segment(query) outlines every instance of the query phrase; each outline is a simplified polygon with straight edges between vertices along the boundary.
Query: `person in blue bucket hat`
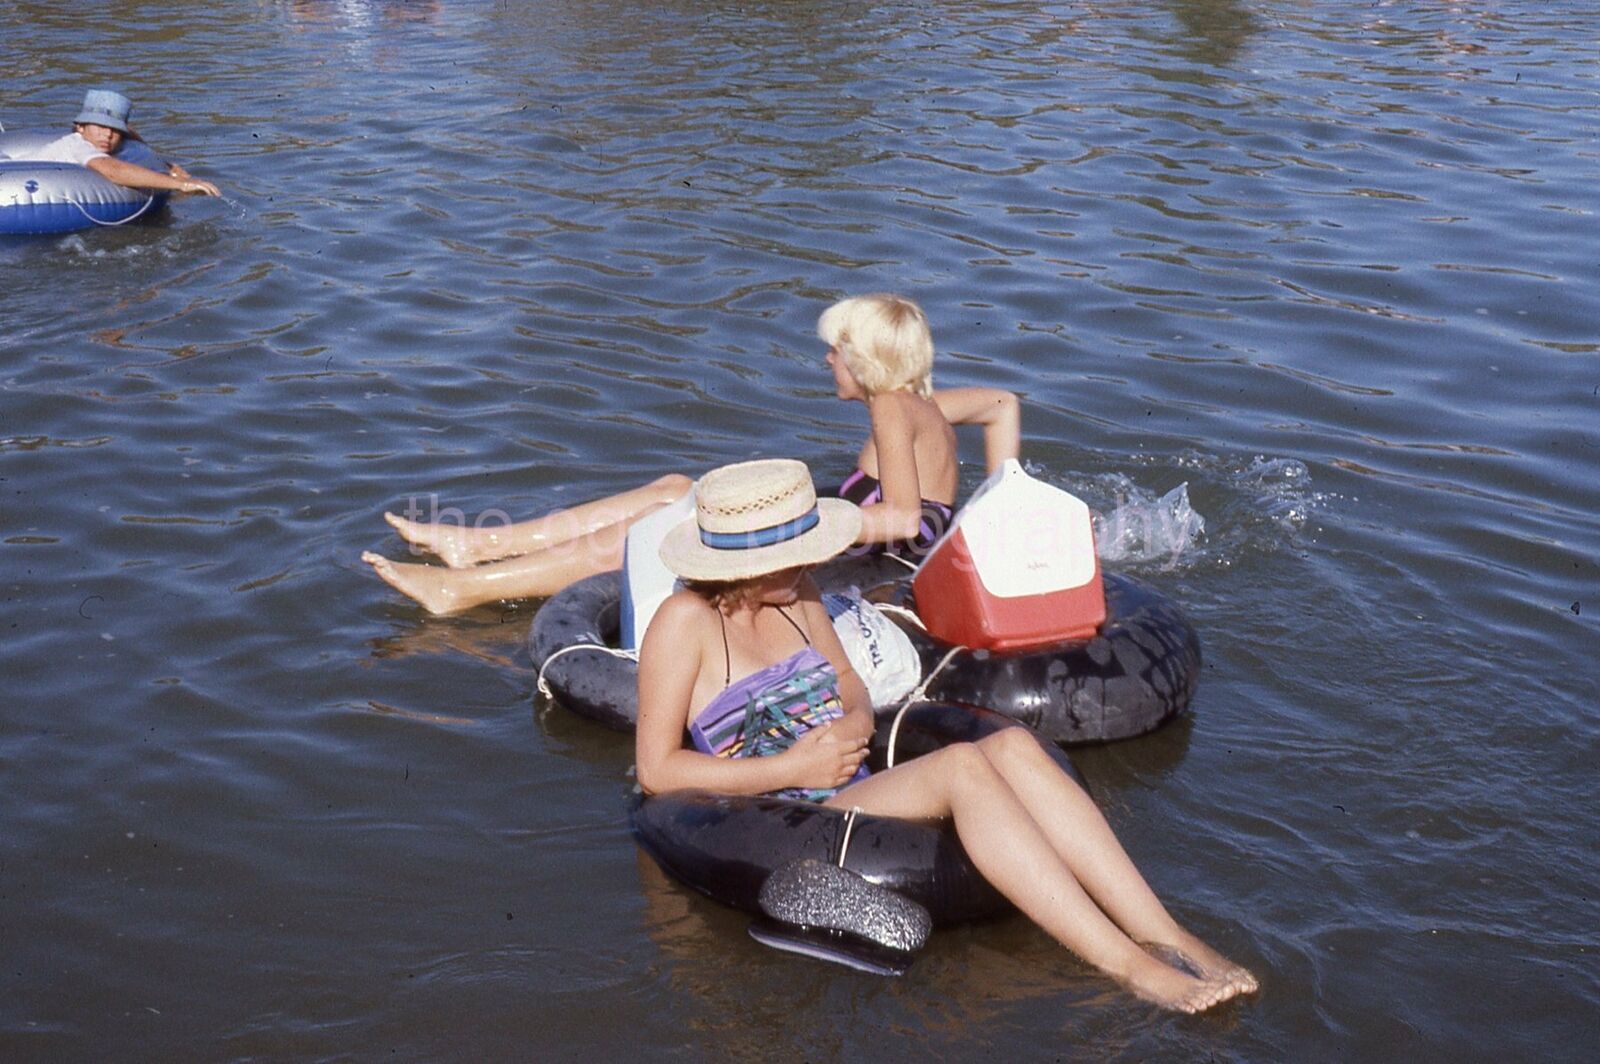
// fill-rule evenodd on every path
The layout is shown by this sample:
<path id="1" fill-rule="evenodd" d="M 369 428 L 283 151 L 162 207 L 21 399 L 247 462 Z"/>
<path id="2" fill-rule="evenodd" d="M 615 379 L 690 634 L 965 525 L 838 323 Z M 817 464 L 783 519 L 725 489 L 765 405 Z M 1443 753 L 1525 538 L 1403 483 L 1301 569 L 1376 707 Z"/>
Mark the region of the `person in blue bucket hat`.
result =
<path id="1" fill-rule="evenodd" d="M 164 173 L 116 158 L 119 150 L 128 139 L 143 139 L 127 124 L 133 103 L 121 93 L 106 89 L 87 90 L 72 132 L 43 146 L 32 161 L 62 162 L 85 166 L 115 184 L 135 188 L 216 196 L 221 194 L 215 184 L 194 178 L 181 166 L 169 163 Z"/>

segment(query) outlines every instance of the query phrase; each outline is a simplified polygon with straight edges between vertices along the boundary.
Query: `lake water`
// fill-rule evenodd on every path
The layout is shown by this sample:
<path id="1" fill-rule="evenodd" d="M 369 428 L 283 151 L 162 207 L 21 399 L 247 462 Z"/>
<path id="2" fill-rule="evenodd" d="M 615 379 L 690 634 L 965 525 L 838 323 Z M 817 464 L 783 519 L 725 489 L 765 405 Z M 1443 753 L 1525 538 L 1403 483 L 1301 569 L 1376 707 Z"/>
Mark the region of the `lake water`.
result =
<path id="1" fill-rule="evenodd" d="M 1130 1060 L 1593 1059 L 1600 1054 L 1596 657 L 1600 594 L 1599 18 L 1592 3 L 952 2 L 243 2 L 161 6 L 75 2 L 1 8 L 0 117 L 8 129 L 62 125 L 89 83 L 122 86 L 148 139 L 229 197 L 179 202 L 155 224 L 0 245 L 0 721 L 0 1059 Z M 1120 994 L 1020 918 L 939 933 L 905 979 L 887 981 L 772 952 L 745 936 L 746 918 L 677 888 L 638 855 L 625 826 L 631 743 L 536 699 L 524 642 L 536 602 L 433 620 L 374 579 L 358 552 L 405 553 L 379 516 L 410 501 L 527 516 L 653 477 L 761 454 L 805 457 L 825 480 L 847 472 L 865 411 L 834 401 L 813 322 L 833 298 L 883 288 L 913 295 L 933 319 L 941 384 L 996 384 L 1022 395 L 1027 465 L 1116 518 L 1118 564 L 1179 598 L 1202 634 L 1207 662 L 1191 716 L 1150 736 L 1074 755 L 1121 837 L 1178 916 L 1262 975 L 1260 996 L 1200 1018 L 1172 1018 Z M 1180 522 L 1183 484 L 1202 533 Z"/>

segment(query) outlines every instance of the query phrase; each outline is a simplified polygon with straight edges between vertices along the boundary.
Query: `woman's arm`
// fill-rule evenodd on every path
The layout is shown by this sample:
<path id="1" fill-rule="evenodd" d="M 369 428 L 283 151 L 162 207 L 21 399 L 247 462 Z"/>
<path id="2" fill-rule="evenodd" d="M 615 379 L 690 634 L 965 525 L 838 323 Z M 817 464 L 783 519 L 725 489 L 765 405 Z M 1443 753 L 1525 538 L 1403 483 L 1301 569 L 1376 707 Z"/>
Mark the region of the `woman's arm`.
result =
<path id="1" fill-rule="evenodd" d="M 839 688 L 845 715 L 831 726 L 834 737 L 850 740 L 869 740 L 875 728 L 875 718 L 869 695 L 864 682 L 854 668 L 840 641 L 824 606 L 817 586 L 808 576 L 801 586 L 801 603 L 808 631 L 815 649 L 833 665 L 840 681 Z"/>
<path id="2" fill-rule="evenodd" d="M 217 187 L 209 182 L 150 170 L 142 166 L 108 156 L 103 156 L 90 159 L 86 165 L 100 175 L 113 183 L 127 187 L 156 190 L 200 193 L 212 196 L 221 195 Z"/>
<path id="3" fill-rule="evenodd" d="M 858 543 L 884 543 L 913 539 L 919 533 L 921 517 L 921 488 L 916 463 L 912 417 L 904 402 L 909 396 L 892 392 L 871 396 L 868 403 L 882 502 L 862 507 L 863 521 Z"/>
<path id="4" fill-rule="evenodd" d="M 671 596 L 656 613 L 641 649 L 639 676 L 639 715 L 636 733 L 636 767 L 638 783 L 650 794 L 697 788 L 730 794 L 758 794 L 790 787 L 836 787 L 848 780 L 859 764 L 864 743 L 836 737 L 832 725 L 810 730 L 784 753 L 769 757 L 721 758 L 683 747 L 690 704 L 713 632 L 714 608 L 696 593 L 684 591 Z"/>
<path id="5" fill-rule="evenodd" d="M 192 176 L 187 170 L 177 163 L 173 162 L 167 162 L 167 172 L 170 176 L 182 180 L 191 180 Z M 139 133 L 131 127 L 125 129 L 124 136 L 125 140 L 147 143 Z"/>
<path id="6" fill-rule="evenodd" d="M 1000 389 L 970 387 L 936 390 L 933 399 L 950 424 L 975 424 L 983 426 L 987 469 L 992 475 L 1006 460 L 1018 458 L 1020 451 L 1020 404 L 1015 393 Z"/>

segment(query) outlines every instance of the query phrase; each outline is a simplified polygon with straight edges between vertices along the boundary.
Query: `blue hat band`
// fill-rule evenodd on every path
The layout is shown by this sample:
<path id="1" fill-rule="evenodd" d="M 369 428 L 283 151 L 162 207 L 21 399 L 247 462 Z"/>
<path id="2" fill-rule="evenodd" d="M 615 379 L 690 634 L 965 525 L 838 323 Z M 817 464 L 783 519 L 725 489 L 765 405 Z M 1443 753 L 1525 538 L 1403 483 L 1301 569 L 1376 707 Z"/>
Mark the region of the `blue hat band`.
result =
<path id="1" fill-rule="evenodd" d="M 705 546 L 717 550 L 746 550 L 776 545 L 795 539 L 816 527 L 820 520 L 818 509 L 814 505 L 808 512 L 795 519 L 781 524 L 747 532 L 721 533 L 700 529 L 700 540 Z"/>

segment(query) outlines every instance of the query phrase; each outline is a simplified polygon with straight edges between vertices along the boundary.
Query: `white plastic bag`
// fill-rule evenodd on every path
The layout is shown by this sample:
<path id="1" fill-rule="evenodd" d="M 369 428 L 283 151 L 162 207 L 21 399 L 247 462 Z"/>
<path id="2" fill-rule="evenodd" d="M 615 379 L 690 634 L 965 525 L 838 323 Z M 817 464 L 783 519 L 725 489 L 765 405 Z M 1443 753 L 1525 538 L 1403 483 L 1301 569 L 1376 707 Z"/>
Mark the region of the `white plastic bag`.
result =
<path id="1" fill-rule="evenodd" d="M 874 708 L 879 709 L 898 704 L 921 680 L 920 660 L 907 635 L 872 604 L 863 600 L 856 588 L 847 591 L 823 593 L 822 600 L 845 651 L 857 673 L 865 683 Z"/>

